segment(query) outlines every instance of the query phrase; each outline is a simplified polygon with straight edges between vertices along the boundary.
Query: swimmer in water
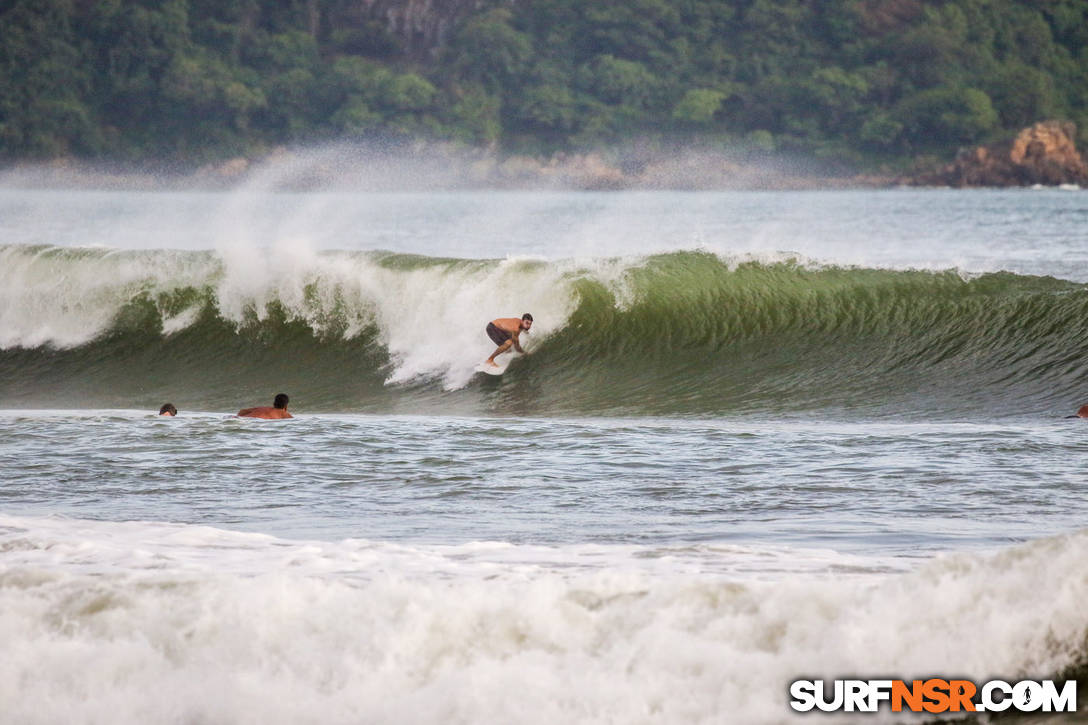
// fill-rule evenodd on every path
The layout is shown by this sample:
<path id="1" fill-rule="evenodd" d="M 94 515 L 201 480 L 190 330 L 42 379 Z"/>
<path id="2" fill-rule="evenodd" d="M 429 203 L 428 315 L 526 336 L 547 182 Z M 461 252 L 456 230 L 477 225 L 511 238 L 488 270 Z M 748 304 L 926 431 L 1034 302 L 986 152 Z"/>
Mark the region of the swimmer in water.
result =
<path id="1" fill-rule="evenodd" d="M 238 417 L 245 417 L 265 419 L 287 419 L 292 417 L 287 410 L 289 399 L 286 394 L 280 393 L 275 396 L 272 407 L 265 406 L 242 409 L 237 414 Z"/>

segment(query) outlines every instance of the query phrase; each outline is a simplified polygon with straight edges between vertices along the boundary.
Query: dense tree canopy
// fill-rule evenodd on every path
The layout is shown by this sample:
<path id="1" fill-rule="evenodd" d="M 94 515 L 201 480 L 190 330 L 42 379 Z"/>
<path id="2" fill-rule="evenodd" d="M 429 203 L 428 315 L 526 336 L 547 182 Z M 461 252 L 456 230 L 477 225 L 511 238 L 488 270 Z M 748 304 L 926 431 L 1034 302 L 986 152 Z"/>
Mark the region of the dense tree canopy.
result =
<path id="1" fill-rule="evenodd" d="M 0 156 L 9 160 L 59 157 L 198 161 L 260 151 L 284 143 L 375 136 L 440 138 L 538 153 L 619 143 L 634 137 L 668 143 L 693 140 L 867 160 L 952 152 L 960 145 L 990 141 L 1044 117 L 1066 117 L 1088 132 L 1088 0 L 514 0 L 449 4 L 433 35 L 422 37 L 417 27 L 389 20 L 414 0 L 108 0 L 0 0 Z"/>

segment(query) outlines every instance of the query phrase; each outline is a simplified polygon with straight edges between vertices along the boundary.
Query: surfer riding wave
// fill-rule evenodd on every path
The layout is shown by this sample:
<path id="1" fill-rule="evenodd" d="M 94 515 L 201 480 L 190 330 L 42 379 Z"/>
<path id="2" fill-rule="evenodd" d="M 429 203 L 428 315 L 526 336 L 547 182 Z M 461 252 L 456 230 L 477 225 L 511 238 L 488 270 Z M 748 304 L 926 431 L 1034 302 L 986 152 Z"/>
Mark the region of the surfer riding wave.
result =
<path id="1" fill-rule="evenodd" d="M 526 313 L 520 318 L 499 318 L 489 322 L 486 328 L 486 332 L 489 337 L 498 347 L 487 360 L 485 364 L 497 368 L 498 366 L 494 361 L 496 357 L 507 351 L 512 347 L 519 353 L 525 353 L 519 342 L 520 335 L 523 331 L 527 333 L 531 329 L 533 322 L 533 315 Z"/>

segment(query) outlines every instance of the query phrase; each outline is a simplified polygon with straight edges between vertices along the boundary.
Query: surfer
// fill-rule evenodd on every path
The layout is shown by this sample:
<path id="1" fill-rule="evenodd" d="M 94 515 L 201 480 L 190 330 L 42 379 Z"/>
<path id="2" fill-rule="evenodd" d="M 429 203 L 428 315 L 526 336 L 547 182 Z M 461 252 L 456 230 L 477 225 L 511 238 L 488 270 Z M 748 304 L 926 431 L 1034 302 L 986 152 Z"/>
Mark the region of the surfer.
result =
<path id="1" fill-rule="evenodd" d="M 275 396 L 272 407 L 265 406 L 242 409 L 237 414 L 238 417 L 246 417 L 266 419 L 285 419 L 294 417 L 288 413 L 287 409 L 289 398 L 285 393 L 280 393 Z"/>
<path id="2" fill-rule="evenodd" d="M 533 323 L 533 315 L 526 313 L 520 318 L 499 318 L 489 322 L 486 328 L 486 333 L 494 343 L 498 346 L 494 353 L 487 359 L 486 364 L 495 367 L 499 367 L 493 360 L 499 355 L 509 350 L 512 345 L 517 352 L 525 354 L 519 343 L 519 337 L 522 332 L 529 332 Z"/>
<path id="3" fill-rule="evenodd" d="M 171 403 L 166 403 L 161 406 L 158 415 L 161 417 L 173 417 L 177 415 L 177 410 L 175 406 Z"/>

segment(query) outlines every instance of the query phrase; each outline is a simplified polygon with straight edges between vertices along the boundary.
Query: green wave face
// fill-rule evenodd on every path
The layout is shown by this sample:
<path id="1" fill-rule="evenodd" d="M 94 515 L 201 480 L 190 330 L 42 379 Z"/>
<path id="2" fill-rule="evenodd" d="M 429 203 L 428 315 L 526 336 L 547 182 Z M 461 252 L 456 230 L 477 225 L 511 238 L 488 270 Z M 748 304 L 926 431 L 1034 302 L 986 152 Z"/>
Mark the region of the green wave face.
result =
<path id="1" fill-rule="evenodd" d="M 328 253 L 297 260 L 235 260 L 211 253 L 123 252 L 3 246 L 4 312 L 0 314 L 0 403 L 7 407 L 154 407 L 168 399 L 183 409 L 231 411 L 287 391 L 296 410 L 519 415 L 748 415 L 801 418 L 809 415 L 913 419 L 1064 415 L 1079 406 L 1088 348 L 1088 293 L 1080 283 L 1003 273 L 967 278 L 956 273 L 813 266 L 794 259 L 728 260 L 698 252 L 677 252 L 644 258 L 568 261 L 442 259 L 382 253 Z M 501 378 L 473 375 L 473 367 L 493 350 L 482 329 L 489 319 L 532 311 L 537 322 L 524 341 L 531 355 L 516 358 Z"/>

